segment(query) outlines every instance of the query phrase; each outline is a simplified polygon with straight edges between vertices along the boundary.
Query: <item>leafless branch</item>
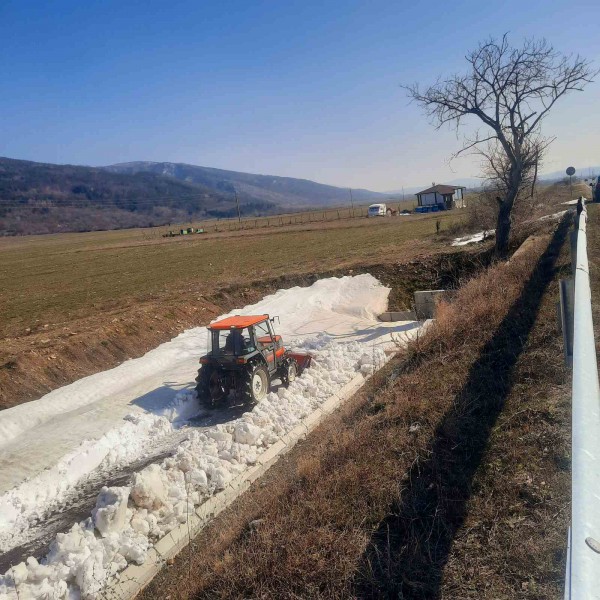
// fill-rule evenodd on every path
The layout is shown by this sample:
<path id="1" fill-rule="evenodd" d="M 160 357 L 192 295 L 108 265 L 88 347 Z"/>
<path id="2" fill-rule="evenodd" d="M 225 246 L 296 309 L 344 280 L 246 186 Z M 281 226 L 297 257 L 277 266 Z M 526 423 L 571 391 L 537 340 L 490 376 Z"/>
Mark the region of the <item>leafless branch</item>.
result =
<path id="1" fill-rule="evenodd" d="M 580 91 L 600 72 L 581 56 L 560 55 L 546 40 L 527 39 L 520 47 L 511 47 L 506 34 L 499 39 L 490 38 L 465 57 L 468 64 L 468 73 L 443 79 L 423 90 L 416 84 L 405 86 L 408 96 L 421 106 L 436 128 L 451 124 L 458 131 L 464 120 L 473 116 L 490 129 L 489 135 L 481 137 L 478 132 L 473 136 L 464 138 L 462 146 L 452 157 L 457 157 L 470 149 L 482 157 L 485 172 L 491 183 L 504 191 L 499 213 L 497 249 L 500 253 L 506 250 L 510 228 L 510 216 L 514 202 L 526 185 L 534 186 L 545 149 L 552 140 L 542 137 L 541 124 L 558 100 L 573 91 Z"/>

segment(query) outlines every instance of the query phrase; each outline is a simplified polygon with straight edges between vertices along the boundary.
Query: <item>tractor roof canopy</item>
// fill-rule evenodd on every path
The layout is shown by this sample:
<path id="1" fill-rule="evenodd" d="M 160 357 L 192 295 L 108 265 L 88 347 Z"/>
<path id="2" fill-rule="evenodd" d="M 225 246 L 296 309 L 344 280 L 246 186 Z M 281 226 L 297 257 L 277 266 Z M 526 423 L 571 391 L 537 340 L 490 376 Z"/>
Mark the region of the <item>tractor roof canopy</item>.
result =
<path id="1" fill-rule="evenodd" d="M 242 329 L 264 321 L 270 317 L 267 313 L 262 315 L 248 316 L 235 316 L 226 318 L 211 324 L 207 327 L 210 329 L 215 330 Z"/>

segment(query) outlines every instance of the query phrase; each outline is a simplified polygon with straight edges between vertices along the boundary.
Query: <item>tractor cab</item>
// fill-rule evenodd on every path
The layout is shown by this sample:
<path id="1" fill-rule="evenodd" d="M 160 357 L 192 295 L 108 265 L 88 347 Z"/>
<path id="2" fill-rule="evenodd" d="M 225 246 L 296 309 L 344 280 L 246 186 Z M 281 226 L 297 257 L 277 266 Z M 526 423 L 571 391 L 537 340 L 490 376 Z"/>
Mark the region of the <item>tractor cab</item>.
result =
<path id="1" fill-rule="evenodd" d="M 269 391 L 272 379 L 279 379 L 286 388 L 296 377 L 299 372 L 310 365 L 311 357 L 300 353 L 291 353 L 284 347 L 281 335 L 276 335 L 273 329 L 273 320 L 266 314 L 261 315 L 227 317 L 208 326 L 209 338 L 208 353 L 200 358 L 201 367 L 198 373 L 196 390 L 201 401 L 208 407 L 212 407 L 229 396 L 232 391 L 246 402 L 255 403 L 263 399 Z"/>
<path id="2" fill-rule="evenodd" d="M 285 349 L 282 343 L 281 336 L 274 334 L 271 320 L 267 314 L 258 316 L 242 316 L 228 317 L 209 326 L 210 343 L 209 356 L 214 359 L 229 360 L 242 366 L 258 354 L 262 356 L 268 369 L 271 373 L 277 370 L 278 366 L 277 358 L 283 356 Z"/>

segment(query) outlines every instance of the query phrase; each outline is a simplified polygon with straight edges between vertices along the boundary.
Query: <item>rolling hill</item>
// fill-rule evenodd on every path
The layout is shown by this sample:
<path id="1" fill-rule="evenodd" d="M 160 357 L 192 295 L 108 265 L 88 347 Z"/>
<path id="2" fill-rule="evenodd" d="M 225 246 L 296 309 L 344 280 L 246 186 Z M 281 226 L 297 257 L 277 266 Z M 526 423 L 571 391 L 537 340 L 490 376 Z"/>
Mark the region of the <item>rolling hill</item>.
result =
<path id="1" fill-rule="evenodd" d="M 130 174 L 147 173 L 169 177 L 182 181 L 202 185 L 217 191 L 233 194 L 235 190 L 241 199 L 247 202 L 271 202 L 281 207 L 297 209 L 345 204 L 349 202 L 349 189 L 317 183 L 309 180 L 278 176 L 253 174 L 171 162 L 130 162 L 106 166 L 106 170 L 115 173 L 126 173 Z M 353 189 L 352 192 L 355 202 L 366 202 L 386 197 L 382 194 L 362 189 Z"/>
<path id="2" fill-rule="evenodd" d="M 249 174 L 173 163 L 154 163 L 140 162 L 100 167 L 48 164 L 0 157 L 0 235 L 15 235 L 112 229 L 186 222 L 195 219 L 232 217 L 237 214 L 235 193 L 239 198 L 242 215 L 265 215 L 314 207 L 344 204 L 348 203 L 348 190 L 299 179 Z M 367 201 L 381 195 L 358 189 L 354 194 L 355 202 Z"/>
<path id="3" fill-rule="evenodd" d="M 0 235 L 47 233 L 66 231 L 82 231 L 143 226 L 188 220 L 193 216 L 222 216 L 235 208 L 235 200 L 231 195 L 202 186 L 148 173 L 125 175 L 90 167 L 48 164 L 0 158 Z M 265 203 L 254 208 L 261 211 L 272 211 L 275 207 Z"/>

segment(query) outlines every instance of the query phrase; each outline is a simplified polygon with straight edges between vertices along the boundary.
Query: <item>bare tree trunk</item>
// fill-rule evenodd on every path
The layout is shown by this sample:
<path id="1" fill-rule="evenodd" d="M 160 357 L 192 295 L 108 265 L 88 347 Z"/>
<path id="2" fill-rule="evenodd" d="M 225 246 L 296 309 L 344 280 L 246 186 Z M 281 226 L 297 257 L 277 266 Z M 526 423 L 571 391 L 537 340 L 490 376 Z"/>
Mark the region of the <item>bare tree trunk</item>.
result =
<path id="1" fill-rule="evenodd" d="M 503 200 L 499 196 L 497 199 L 499 205 L 496 232 L 495 254 L 499 258 L 506 258 L 508 251 L 510 232 L 512 223 L 511 216 L 513 207 L 519 193 L 523 179 L 523 171 L 520 162 L 511 165 L 507 191 Z"/>
<path id="2" fill-rule="evenodd" d="M 504 199 L 498 198 L 499 206 L 496 231 L 495 253 L 498 258 L 505 258 L 508 253 L 508 248 L 511 225 L 511 212 L 513 202 L 509 202 L 508 198 Z"/>

